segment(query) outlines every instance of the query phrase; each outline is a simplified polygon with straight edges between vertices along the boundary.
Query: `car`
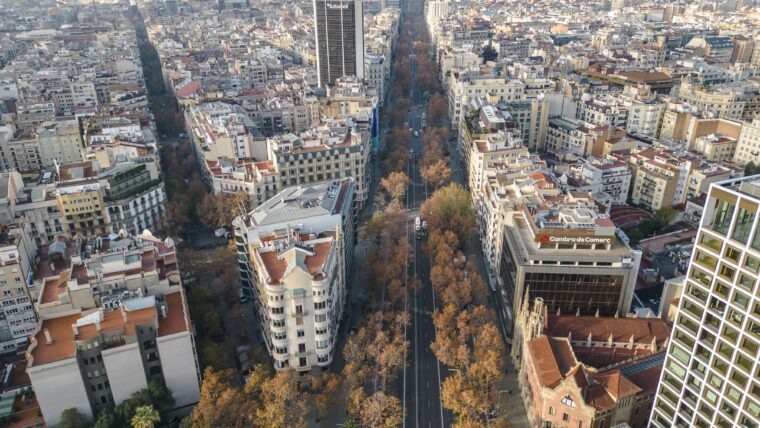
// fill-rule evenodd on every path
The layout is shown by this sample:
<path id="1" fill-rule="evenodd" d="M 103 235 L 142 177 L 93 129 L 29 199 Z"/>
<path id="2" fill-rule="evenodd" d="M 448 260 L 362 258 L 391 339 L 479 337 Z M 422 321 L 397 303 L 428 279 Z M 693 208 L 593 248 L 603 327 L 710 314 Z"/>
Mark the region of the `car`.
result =
<path id="1" fill-rule="evenodd" d="M 414 131 L 414 135 L 415 137 L 419 137 L 419 131 Z"/>
<path id="2" fill-rule="evenodd" d="M 414 130 L 411 126 L 409 129 L 409 132 L 413 132 Z"/>

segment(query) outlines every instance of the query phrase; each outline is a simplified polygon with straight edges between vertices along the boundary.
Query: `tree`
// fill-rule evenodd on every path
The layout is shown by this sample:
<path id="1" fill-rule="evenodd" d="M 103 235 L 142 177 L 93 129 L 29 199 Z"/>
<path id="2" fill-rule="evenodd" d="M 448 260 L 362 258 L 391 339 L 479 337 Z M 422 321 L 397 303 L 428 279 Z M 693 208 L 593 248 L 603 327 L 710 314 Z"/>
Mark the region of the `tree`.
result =
<path id="1" fill-rule="evenodd" d="M 315 390 L 314 399 L 314 403 L 317 415 L 316 414 L 317 420 L 324 418 L 327 414 L 331 402 L 334 398 L 334 395 L 340 386 L 341 382 L 341 377 L 334 373 L 327 373 L 321 377 L 317 376 L 312 376 L 312 389 Z"/>
<path id="2" fill-rule="evenodd" d="M 420 172 L 421 175 L 424 180 L 435 188 L 439 187 L 446 184 L 450 181 L 452 173 L 447 160 L 445 159 L 440 159 L 435 162 L 422 168 Z"/>
<path id="3" fill-rule="evenodd" d="M 385 177 L 381 179 L 380 185 L 390 195 L 393 200 L 400 200 L 406 192 L 407 187 L 409 183 L 409 177 L 403 172 L 392 172 Z"/>
<path id="4" fill-rule="evenodd" d="M 760 164 L 758 164 L 752 161 L 750 161 L 745 165 L 744 176 L 751 176 L 755 175 L 760 174 Z"/>
<path id="5" fill-rule="evenodd" d="M 361 406 L 360 419 L 363 425 L 367 427 L 388 428 L 398 427 L 403 423 L 403 414 L 401 404 L 399 399 L 393 396 L 387 395 L 381 391 L 376 393 L 364 401 Z"/>
<path id="6" fill-rule="evenodd" d="M 255 403 L 242 395 L 240 389 L 233 386 L 231 381 L 235 376 L 235 372 L 231 370 L 216 371 L 208 366 L 204 373 L 200 394 L 200 399 L 190 416 L 193 427 L 248 427 L 254 425 L 255 413 Z"/>
<path id="7" fill-rule="evenodd" d="M 498 58 L 498 54 L 494 48 L 489 44 L 484 47 L 482 51 L 483 62 L 494 61 Z"/>
<path id="8" fill-rule="evenodd" d="M 153 428 L 157 422 L 161 420 L 159 413 L 151 404 L 143 406 L 137 408 L 135 414 L 131 420 L 131 424 L 133 428 Z"/>
<path id="9" fill-rule="evenodd" d="M 429 230 L 447 231 L 452 231 L 459 237 L 460 241 L 465 237 L 474 226 L 475 222 L 475 218 L 473 209 L 470 203 L 469 194 L 463 187 L 456 183 L 452 183 L 435 191 L 433 195 L 426 201 L 422 204 L 421 211 L 422 215 L 427 221 Z"/>
<path id="10" fill-rule="evenodd" d="M 659 224 L 661 228 L 668 226 L 675 218 L 678 214 L 678 212 L 675 208 L 666 206 L 662 208 L 655 213 L 655 219 Z"/>
<path id="11" fill-rule="evenodd" d="M 463 372 L 459 371 L 448 377 L 444 381 L 441 387 L 441 399 L 443 406 L 457 414 L 457 423 L 472 423 L 477 421 L 490 410 L 489 406 L 490 402 L 487 392 L 480 390 L 473 385 Z"/>
<path id="12" fill-rule="evenodd" d="M 256 415 L 256 426 L 263 428 L 274 427 L 289 427 L 298 428 L 307 426 L 305 417 L 307 412 L 305 404 L 306 397 L 298 388 L 298 375 L 295 370 L 289 369 L 276 373 L 274 377 L 266 380 L 261 384 L 261 403 Z"/>
<path id="13" fill-rule="evenodd" d="M 76 408 L 69 408 L 62 412 L 60 421 L 58 426 L 61 428 L 86 428 L 90 426 L 88 419 Z"/>
<path id="14" fill-rule="evenodd" d="M 427 123 L 431 126 L 443 126 L 444 122 L 448 109 L 446 102 L 440 95 L 436 93 L 431 98 L 428 104 L 426 118 Z"/>

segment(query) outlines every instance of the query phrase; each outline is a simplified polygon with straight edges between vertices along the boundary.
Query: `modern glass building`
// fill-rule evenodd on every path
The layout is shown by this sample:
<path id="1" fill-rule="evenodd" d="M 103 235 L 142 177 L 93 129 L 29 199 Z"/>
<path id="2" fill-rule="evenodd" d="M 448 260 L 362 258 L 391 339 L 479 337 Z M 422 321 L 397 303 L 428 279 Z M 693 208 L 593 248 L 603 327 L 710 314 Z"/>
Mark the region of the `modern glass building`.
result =
<path id="1" fill-rule="evenodd" d="M 364 55 L 363 6 L 361 0 L 313 0 L 315 33 L 317 56 L 318 82 L 319 86 L 333 85 L 336 79 L 345 76 L 354 76 L 364 79 Z"/>
<path id="2" fill-rule="evenodd" d="M 760 288 L 758 278 L 760 270 L 760 222 L 758 216 L 760 201 L 760 175 L 741 179 L 721 182 L 711 185 L 674 326 L 652 414 L 651 425 L 657 427 L 760 427 L 760 356 Z"/>

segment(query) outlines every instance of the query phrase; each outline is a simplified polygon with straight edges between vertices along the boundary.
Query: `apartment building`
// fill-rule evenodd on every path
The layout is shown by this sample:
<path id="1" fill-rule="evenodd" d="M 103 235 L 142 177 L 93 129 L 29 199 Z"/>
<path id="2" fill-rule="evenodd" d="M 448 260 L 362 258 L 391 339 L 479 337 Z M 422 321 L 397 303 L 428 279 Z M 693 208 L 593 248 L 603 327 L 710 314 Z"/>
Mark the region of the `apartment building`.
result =
<path id="1" fill-rule="evenodd" d="M 561 194 L 559 183 L 547 167 L 546 163 L 534 155 L 528 158 L 522 158 L 511 164 L 501 164 L 490 167 L 485 170 L 482 188 L 473 192 L 473 202 L 476 214 L 476 224 L 479 235 L 491 287 L 495 289 L 500 265 L 504 225 L 507 213 L 520 209 L 523 199 L 538 195 L 542 197 L 555 197 Z"/>
<path id="2" fill-rule="evenodd" d="M 58 206 L 58 210 L 64 217 L 64 231 L 69 236 L 78 236 L 86 238 L 93 238 L 110 232 L 108 215 L 106 210 L 102 185 L 99 179 L 99 172 L 96 162 L 81 162 L 60 166 L 56 186 L 56 199 Z"/>
<path id="3" fill-rule="evenodd" d="M 735 171 L 716 164 L 708 163 L 704 163 L 690 173 L 688 179 L 685 196 L 687 200 L 697 197 L 702 194 L 708 192 L 711 184 L 727 180 L 734 177 Z"/>
<path id="4" fill-rule="evenodd" d="M 468 113 L 460 124 L 459 143 L 459 149 L 467 166 L 468 185 L 475 199 L 482 186 L 486 169 L 496 165 L 507 165 L 516 163 L 519 159 L 529 156 L 528 148 L 523 146 L 518 125 L 509 112 L 492 106 L 483 106 L 478 110 L 474 110 Z"/>
<path id="5" fill-rule="evenodd" d="M 751 122 L 744 122 L 741 128 L 741 132 L 739 136 L 734 154 L 733 161 L 736 162 L 745 164 L 753 161 L 757 165 L 760 161 L 760 118 L 754 120 Z"/>
<path id="6" fill-rule="evenodd" d="M 614 159 L 603 159 L 591 158 L 583 163 L 578 174 L 579 180 L 574 184 L 579 190 L 586 191 L 596 194 L 607 194 L 612 205 L 625 205 L 632 180 L 632 173 L 628 164 L 622 161 Z"/>
<path id="7" fill-rule="evenodd" d="M 760 303 L 758 299 L 760 264 L 760 222 L 757 215 L 760 210 L 760 175 L 711 184 L 687 274 L 685 287 L 679 302 L 674 328 L 658 389 L 651 419 L 653 427 L 730 426 L 755 426 L 760 424 L 760 360 L 757 355 L 760 350 Z"/>
<path id="8" fill-rule="evenodd" d="M 39 144 L 40 164 L 41 168 L 53 168 L 55 163 L 59 164 L 81 162 L 83 159 L 83 141 L 79 129 L 79 124 L 77 120 L 58 120 L 53 122 L 47 122 L 40 125 L 36 130 L 36 138 Z"/>
<path id="9" fill-rule="evenodd" d="M 585 123 L 579 120 L 565 117 L 554 117 L 549 120 L 546 137 L 546 150 L 556 154 L 571 154 L 579 156 L 587 156 L 591 154 L 593 146 L 588 136 L 588 130 L 594 128 L 594 125 Z"/>
<path id="10" fill-rule="evenodd" d="M 290 134 L 280 135 L 267 139 L 267 157 L 276 167 L 278 174 L 280 189 L 290 186 L 313 184 L 351 177 L 355 180 L 356 200 L 360 208 L 367 201 L 369 181 L 371 174 L 370 154 L 371 150 L 371 131 L 355 126 L 350 118 L 325 123 L 298 135 Z"/>
<path id="11" fill-rule="evenodd" d="M 40 169 L 41 165 L 40 146 L 31 128 L 17 130 L 9 126 L 0 126 L 0 166 L 5 170 L 15 170 L 27 174 L 35 173 Z"/>
<path id="12" fill-rule="evenodd" d="M 482 74 L 473 70 L 472 72 L 453 73 L 450 77 L 448 83 L 448 114 L 452 127 L 458 127 L 460 122 L 469 109 L 470 100 L 479 97 L 485 97 L 489 103 L 495 104 L 501 101 L 507 102 L 523 101 L 525 83 L 502 76 L 490 74 Z"/>
<path id="13" fill-rule="evenodd" d="M 576 114 L 577 119 L 596 125 L 608 125 L 620 128 L 626 128 L 629 114 L 629 110 L 627 106 L 615 98 L 610 96 L 596 96 L 585 101 L 579 102 L 578 108 Z"/>
<path id="14" fill-rule="evenodd" d="M 136 236 L 124 236 L 113 239 L 98 237 L 83 244 L 59 239 L 47 246 L 40 247 L 40 260 L 35 273 L 38 299 L 36 307 L 41 320 L 31 336 L 31 344 L 26 355 L 30 379 L 46 423 L 57 426 L 64 409 L 75 408 L 88 417 L 122 402 L 154 380 L 165 384 L 172 394 L 178 409 L 193 404 L 199 400 L 200 375 L 196 357 L 192 326 L 176 263 L 176 250 L 171 239 L 161 240 L 148 233 Z"/>
<path id="15" fill-rule="evenodd" d="M 543 97 L 539 97 L 524 101 L 518 101 L 506 103 L 506 108 L 519 125 L 523 144 L 533 151 L 544 149 L 547 137 L 549 118 L 549 101 Z"/>
<path id="16" fill-rule="evenodd" d="M 275 370 L 292 368 L 302 372 L 329 365 L 334 356 L 334 349 L 347 296 L 347 276 L 353 257 L 353 249 L 357 238 L 355 226 L 355 183 L 350 179 L 305 186 L 288 187 L 249 213 L 239 217 L 233 221 L 243 289 L 252 294 L 268 353 L 273 357 Z"/>
<path id="17" fill-rule="evenodd" d="M 641 205 L 652 210 L 658 210 L 663 207 L 674 206 L 685 202 L 687 182 L 690 173 L 700 164 L 699 160 L 665 151 L 659 151 L 652 148 L 636 151 L 628 158 L 635 175 L 631 195 L 631 201 L 635 204 Z"/>
<path id="18" fill-rule="evenodd" d="M 591 194 L 580 192 L 571 192 L 554 197 L 542 197 L 538 195 L 524 199 L 519 210 L 505 213 L 503 234 L 498 276 L 499 285 L 502 290 L 500 303 L 505 324 L 511 331 L 514 320 L 526 293 L 531 300 L 541 296 L 550 312 L 611 315 L 628 313 L 630 307 L 641 258 L 641 252 L 630 248 L 617 234 L 615 225 L 606 214 L 601 213 Z"/>
<path id="19" fill-rule="evenodd" d="M 630 134 L 647 137 L 654 138 L 658 137 L 662 123 L 664 114 L 666 107 L 666 103 L 655 97 L 638 97 L 632 101 L 628 107 L 628 116 L 626 124 L 626 132 Z"/>
<path id="20" fill-rule="evenodd" d="M 553 314 L 548 311 L 542 299 L 535 299 L 531 309 L 526 300 L 519 317 L 521 337 L 513 348 L 513 357 L 520 359 L 520 374 L 518 380 L 531 426 L 574 426 L 599 428 L 603 427 L 626 426 L 633 428 L 644 428 L 648 426 L 650 412 L 671 331 L 669 323 L 657 318 L 640 318 L 585 316 L 570 314 Z"/>
<path id="21" fill-rule="evenodd" d="M 14 224 L 0 227 L 0 291 L 1 295 L 0 299 L 0 353 L 12 352 L 28 343 L 28 336 L 36 329 L 37 319 L 33 306 L 33 301 L 27 285 L 31 282 L 36 253 L 36 246 L 30 238 L 28 228 L 22 224 Z"/>

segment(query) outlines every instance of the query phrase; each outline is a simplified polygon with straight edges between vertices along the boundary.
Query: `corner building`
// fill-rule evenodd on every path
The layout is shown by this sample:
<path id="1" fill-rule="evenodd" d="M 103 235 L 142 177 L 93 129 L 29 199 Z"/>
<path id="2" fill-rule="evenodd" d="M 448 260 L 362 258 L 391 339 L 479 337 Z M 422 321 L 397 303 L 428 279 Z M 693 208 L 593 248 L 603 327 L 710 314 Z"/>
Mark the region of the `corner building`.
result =
<path id="1" fill-rule="evenodd" d="M 521 303 L 526 296 L 531 300 L 539 297 L 543 299 L 548 310 L 557 313 L 610 316 L 626 314 L 630 307 L 642 252 L 630 248 L 616 233 L 616 227 L 606 214 L 600 213 L 593 198 L 588 193 L 571 192 L 566 195 L 526 198 L 519 210 L 505 213 L 505 225 L 500 258 L 498 279 L 502 295 L 500 302 L 505 325 L 512 326 L 514 319 L 513 314 L 519 313 Z"/>
<path id="2" fill-rule="evenodd" d="M 339 324 L 347 298 L 347 276 L 350 268 L 356 236 L 355 227 L 355 183 L 350 178 L 306 187 L 288 187 L 246 215 L 236 218 L 233 222 L 243 289 L 252 295 L 265 343 L 277 370 L 292 368 L 304 373 L 315 367 L 325 367 L 332 362 Z"/>
<path id="3" fill-rule="evenodd" d="M 760 427 L 760 289 L 758 278 L 760 270 L 760 222 L 757 215 L 760 210 L 760 175 L 736 180 L 725 181 L 711 185 L 687 275 L 684 292 L 680 300 L 673 332 L 657 394 L 651 421 L 652 427 Z"/>

